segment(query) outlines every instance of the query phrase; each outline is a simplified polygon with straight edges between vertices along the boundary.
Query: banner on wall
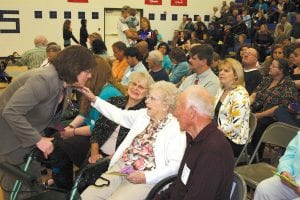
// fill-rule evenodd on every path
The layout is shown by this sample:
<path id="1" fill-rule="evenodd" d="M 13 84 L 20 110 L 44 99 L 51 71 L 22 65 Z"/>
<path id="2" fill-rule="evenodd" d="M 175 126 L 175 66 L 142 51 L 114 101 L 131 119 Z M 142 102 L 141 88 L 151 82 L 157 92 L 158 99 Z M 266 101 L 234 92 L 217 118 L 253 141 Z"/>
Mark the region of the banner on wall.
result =
<path id="1" fill-rule="evenodd" d="M 171 6 L 187 6 L 187 0 L 171 0 Z"/>
<path id="2" fill-rule="evenodd" d="M 152 5 L 162 5 L 162 0 L 145 0 L 145 4 Z"/>
<path id="3" fill-rule="evenodd" d="M 68 2 L 82 3 L 88 3 L 88 0 L 68 0 Z"/>

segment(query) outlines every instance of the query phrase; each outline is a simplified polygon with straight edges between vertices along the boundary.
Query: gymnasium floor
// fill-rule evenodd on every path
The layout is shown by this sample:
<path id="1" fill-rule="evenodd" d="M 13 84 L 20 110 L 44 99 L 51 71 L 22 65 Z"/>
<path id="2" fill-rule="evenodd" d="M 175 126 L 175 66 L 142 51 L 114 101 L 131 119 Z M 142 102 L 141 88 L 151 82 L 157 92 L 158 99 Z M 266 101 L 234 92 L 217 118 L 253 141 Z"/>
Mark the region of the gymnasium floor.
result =
<path id="1" fill-rule="evenodd" d="M 27 71 L 27 66 L 7 66 L 6 70 L 5 71 L 6 73 L 14 78 L 18 76 L 24 72 Z M 0 92 L 2 92 L 8 85 L 7 83 L 0 83 Z"/>

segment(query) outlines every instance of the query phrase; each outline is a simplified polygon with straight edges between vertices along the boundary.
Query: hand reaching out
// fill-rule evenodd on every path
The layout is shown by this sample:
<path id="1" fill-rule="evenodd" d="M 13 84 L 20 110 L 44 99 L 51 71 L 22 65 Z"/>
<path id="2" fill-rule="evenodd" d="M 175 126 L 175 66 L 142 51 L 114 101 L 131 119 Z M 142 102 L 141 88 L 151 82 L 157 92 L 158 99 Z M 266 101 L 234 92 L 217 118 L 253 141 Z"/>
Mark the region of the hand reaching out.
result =
<path id="1" fill-rule="evenodd" d="M 96 101 L 96 96 L 92 93 L 94 92 L 90 92 L 92 91 L 87 87 L 83 87 L 76 89 L 86 96 L 89 100 L 89 101 L 94 102 Z"/>

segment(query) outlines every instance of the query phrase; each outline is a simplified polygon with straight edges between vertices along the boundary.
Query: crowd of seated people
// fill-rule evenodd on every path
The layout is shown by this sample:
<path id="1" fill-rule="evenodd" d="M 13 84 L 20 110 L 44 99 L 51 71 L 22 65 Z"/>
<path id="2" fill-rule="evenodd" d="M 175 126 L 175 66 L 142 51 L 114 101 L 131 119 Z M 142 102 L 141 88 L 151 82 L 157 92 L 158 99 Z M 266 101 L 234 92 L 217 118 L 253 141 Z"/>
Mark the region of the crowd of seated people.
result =
<path id="1" fill-rule="evenodd" d="M 186 189 L 194 189 L 193 185 L 199 181 L 199 190 L 204 192 L 206 187 L 197 177 L 213 176 L 215 181 L 206 182 L 213 187 L 206 195 L 215 199 L 227 198 L 231 187 L 227 185 L 233 180 L 233 157 L 238 157 L 249 137 L 249 117 L 251 112 L 255 114 L 258 124 L 249 146 L 249 154 L 253 151 L 267 126 L 276 121 L 280 121 L 299 126 L 300 106 L 299 92 L 300 46 L 297 42 L 300 38 L 300 14 L 296 12 L 300 4 L 291 0 L 265 1 L 249 1 L 247 5 L 235 3 L 228 5 L 224 0 L 219 14 L 215 13 L 212 22 L 206 25 L 199 16 L 194 24 L 191 19 L 184 15 L 178 30 L 174 30 L 173 41 L 156 40 L 156 33 L 151 29 L 150 22 L 146 17 L 141 18 L 140 29 L 137 33 L 139 38 L 133 46 L 129 47 L 122 41 L 117 41 L 110 47 L 106 47 L 101 35 L 94 33 L 89 35 L 90 50 L 94 55 L 95 67 L 91 71 L 92 75 L 83 87 L 77 89 L 83 93 L 80 99 L 80 115 L 75 117 L 65 128 L 55 135 L 59 145 L 52 153 L 52 158 L 64 160 L 57 166 L 53 165 L 53 176 L 54 182 L 58 187 L 70 189 L 73 183 L 73 165 L 81 167 L 107 156 L 111 158 L 110 166 L 103 176 L 111 181 L 110 186 L 98 188 L 90 185 L 81 195 L 83 199 L 105 198 L 130 199 L 143 199 L 154 185 L 165 177 L 178 173 L 179 177 L 166 193 L 156 197 L 158 199 L 179 199 L 184 196 L 188 199 L 195 197 Z M 200 151 L 196 153 L 193 148 L 203 143 L 213 152 Z M 112 48 L 115 58 L 112 62 L 107 54 L 107 48 Z M 258 152 L 261 159 L 264 148 L 263 144 Z M 127 176 L 115 176 L 114 172 L 122 172 Z M 211 138 L 224 138 L 215 144 Z M 212 145 L 224 148 L 224 152 L 217 148 L 213 151 Z M 269 31 L 270 23 L 274 24 L 274 30 Z M 199 169 L 206 162 L 206 170 Z M 223 132 L 222 137 L 214 133 Z M 219 157 L 223 152 L 225 157 Z M 209 132 L 213 132 L 209 138 Z"/>

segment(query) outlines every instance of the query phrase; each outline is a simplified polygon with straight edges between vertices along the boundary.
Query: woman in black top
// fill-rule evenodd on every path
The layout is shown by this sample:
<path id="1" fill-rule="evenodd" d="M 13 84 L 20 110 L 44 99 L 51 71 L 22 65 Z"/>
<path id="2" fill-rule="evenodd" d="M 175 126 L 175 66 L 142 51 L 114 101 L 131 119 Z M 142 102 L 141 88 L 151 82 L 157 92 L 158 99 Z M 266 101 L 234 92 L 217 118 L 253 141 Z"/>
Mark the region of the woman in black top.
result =
<path id="1" fill-rule="evenodd" d="M 63 35 L 64 43 L 64 47 L 70 46 L 71 44 L 71 37 L 75 43 L 79 44 L 78 40 L 76 39 L 72 33 L 71 22 L 70 20 L 65 20 L 64 24 L 63 25 Z"/>
<path id="2" fill-rule="evenodd" d="M 95 163 L 99 159 L 103 157 L 108 155 L 112 155 L 114 152 L 124 139 L 129 131 L 130 130 L 119 125 L 103 116 L 101 116 L 96 122 L 92 135 L 90 139 L 91 145 L 91 153 L 88 160 L 89 163 Z M 128 96 L 124 97 L 114 97 L 107 101 L 122 109 L 131 110 L 137 110 L 145 107 L 145 98 L 148 93 L 148 89 L 154 81 L 148 73 L 142 72 L 134 72 L 129 76 L 128 92 Z"/>
<path id="3" fill-rule="evenodd" d="M 87 31 L 87 21 L 86 19 L 82 19 L 81 21 L 80 36 L 80 45 L 86 47 L 87 47 L 87 43 L 86 45 L 87 39 L 89 35 Z"/>

